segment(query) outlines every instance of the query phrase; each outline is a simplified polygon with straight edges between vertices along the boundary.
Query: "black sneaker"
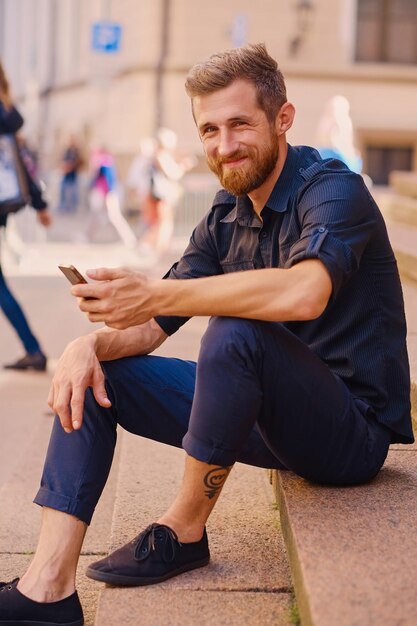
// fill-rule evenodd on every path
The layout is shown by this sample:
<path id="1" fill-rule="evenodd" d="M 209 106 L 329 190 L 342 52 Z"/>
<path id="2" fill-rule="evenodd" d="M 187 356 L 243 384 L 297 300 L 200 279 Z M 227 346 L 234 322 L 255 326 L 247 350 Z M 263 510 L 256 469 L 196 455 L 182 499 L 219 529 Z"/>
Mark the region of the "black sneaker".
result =
<path id="1" fill-rule="evenodd" d="M 187 571 L 208 565 L 210 557 L 207 535 L 205 529 L 201 540 L 193 543 L 180 543 L 176 534 L 172 529 L 165 525 L 155 523 L 149 526 L 132 541 L 114 552 L 107 557 L 92 564 L 86 569 L 86 575 L 95 580 L 118 586 L 137 586 L 155 584 Z"/>
<path id="2" fill-rule="evenodd" d="M 0 626 L 16 626 L 20 625 L 41 626 L 83 626 L 84 622 L 83 613 L 77 592 L 62 600 L 55 602 L 42 603 L 32 600 L 25 596 L 17 589 L 18 577 L 9 583 L 4 583 L 0 582 Z"/>
<path id="3" fill-rule="evenodd" d="M 28 353 L 22 358 L 17 360 L 16 362 L 4 365 L 4 369 L 23 370 L 29 370 L 44 371 L 46 370 L 47 360 L 45 356 L 42 352 L 37 352 L 32 354 Z"/>

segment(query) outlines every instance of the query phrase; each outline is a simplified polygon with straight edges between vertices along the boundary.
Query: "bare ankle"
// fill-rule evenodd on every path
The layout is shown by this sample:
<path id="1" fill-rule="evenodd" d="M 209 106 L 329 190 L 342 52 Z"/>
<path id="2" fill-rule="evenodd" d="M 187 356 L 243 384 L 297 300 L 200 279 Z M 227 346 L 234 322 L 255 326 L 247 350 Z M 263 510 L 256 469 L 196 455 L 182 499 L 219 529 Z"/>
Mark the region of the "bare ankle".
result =
<path id="1" fill-rule="evenodd" d="M 35 601 L 40 602 L 55 602 L 70 596 L 75 590 L 75 583 L 70 580 L 63 580 L 46 572 L 35 573 L 28 571 L 22 577 L 19 581 L 17 587 L 22 594 Z"/>
<path id="2" fill-rule="evenodd" d="M 162 516 L 157 523 L 166 525 L 176 533 L 180 542 L 185 543 L 191 543 L 199 541 L 203 537 L 204 528 L 204 524 L 189 524 L 170 516 Z"/>

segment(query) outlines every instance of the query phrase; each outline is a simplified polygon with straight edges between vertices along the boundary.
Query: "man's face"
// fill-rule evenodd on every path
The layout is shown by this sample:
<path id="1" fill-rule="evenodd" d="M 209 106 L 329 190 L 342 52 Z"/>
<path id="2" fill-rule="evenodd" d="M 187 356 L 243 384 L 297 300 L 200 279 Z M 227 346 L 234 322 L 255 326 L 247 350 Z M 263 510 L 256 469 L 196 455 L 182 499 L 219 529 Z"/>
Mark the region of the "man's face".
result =
<path id="1" fill-rule="evenodd" d="M 247 194 L 260 187 L 270 176 L 276 167 L 279 151 L 278 136 L 273 125 L 268 120 L 265 113 L 257 104 L 255 86 L 246 80 L 236 80 L 229 86 L 207 95 L 197 96 L 193 99 L 193 109 L 196 122 L 204 148 L 209 167 L 216 175 L 225 189 L 235 196 Z"/>

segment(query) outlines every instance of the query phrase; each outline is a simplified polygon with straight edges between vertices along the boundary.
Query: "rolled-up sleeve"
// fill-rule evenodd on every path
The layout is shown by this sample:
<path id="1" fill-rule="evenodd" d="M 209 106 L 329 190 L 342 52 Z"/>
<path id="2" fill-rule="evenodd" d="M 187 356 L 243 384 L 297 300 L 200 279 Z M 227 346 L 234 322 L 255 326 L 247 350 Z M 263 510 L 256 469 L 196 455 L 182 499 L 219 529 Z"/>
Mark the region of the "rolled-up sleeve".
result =
<path id="1" fill-rule="evenodd" d="M 164 279 L 186 279 L 197 278 L 215 275 L 223 272 L 219 263 L 215 244 L 211 232 L 211 225 L 213 218 L 213 214 L 211 210 L 200 222 L 194 230 L 191 236 L 189 243 L 180 260 L 171 267 L 169 271 L 165 274 Z M 163 316 L 156 316 L 155 319 L 158 324 L 166 334 L 171 335 L 175 333 L 182 325 L 188 321 L 189 317 Z"/>
<path id="2" fill-rule="evenodd" d="M 369 193 L 360 176 L 354 174 L 341 176 L 336 174 L 325 174 L 307 186 L 300 197 L 298 206 L 301 226 L 300 238 L 291 246 L 285 266 L 289 268 L 304 260 L 313 258 L 321 260 L 327 269 L 332 280 L 332 301 L 336 297 L 341 288 L 357 270 L 363 253 L 369 241 L 376 224 L 375 207 Z"/>

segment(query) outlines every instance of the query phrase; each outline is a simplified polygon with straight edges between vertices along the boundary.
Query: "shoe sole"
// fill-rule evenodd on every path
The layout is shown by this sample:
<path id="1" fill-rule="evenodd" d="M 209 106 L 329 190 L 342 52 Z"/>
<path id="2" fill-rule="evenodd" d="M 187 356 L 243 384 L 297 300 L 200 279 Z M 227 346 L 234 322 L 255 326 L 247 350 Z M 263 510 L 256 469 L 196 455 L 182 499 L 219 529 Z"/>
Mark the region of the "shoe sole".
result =
<path id="1" fill-rule="evenodd" d="M 82 619 L 75 622 L 42 622 L 30 620 L 5 620 L 7 621 L 0 620 L 0 626 L 83 626 L 84 620 Z"/>
<path id="2" fill-rule="evenodd" d="M 104 572 L 88 567 L 85 573 L 89 578 L 115 586 L 142 586 L 156 584 L 164 581 L 170 578 L 188 571 L 206 566 L 209 563 L 210 557 L 206 557 L 205 559 L 187 564 L 160 577 L 154 578 L 135 577 L 115 574 L 114 573 Z"/>

